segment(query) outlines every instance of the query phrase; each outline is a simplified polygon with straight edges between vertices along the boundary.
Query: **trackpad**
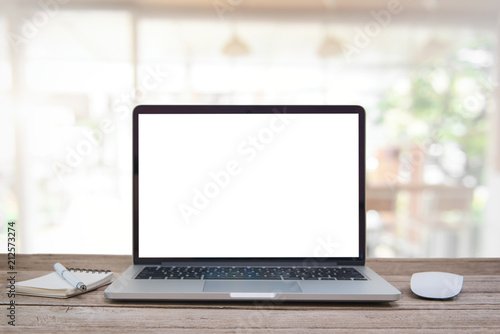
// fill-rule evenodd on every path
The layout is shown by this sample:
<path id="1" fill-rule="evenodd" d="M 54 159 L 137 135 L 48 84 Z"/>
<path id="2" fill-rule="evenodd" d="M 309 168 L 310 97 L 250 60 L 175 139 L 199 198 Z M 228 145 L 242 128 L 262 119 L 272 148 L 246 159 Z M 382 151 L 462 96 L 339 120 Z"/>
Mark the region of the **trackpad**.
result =
<path id="1" fill-rule="evenodd" d="M 265 292 L 275 293 L 302 292 L 297 282 L 291 281 L 226 281 L 206 281 L 203 290 L 205 292 L 218 292 L 239 293 L 243 292 L 260 293 L 267 293 Z"/>

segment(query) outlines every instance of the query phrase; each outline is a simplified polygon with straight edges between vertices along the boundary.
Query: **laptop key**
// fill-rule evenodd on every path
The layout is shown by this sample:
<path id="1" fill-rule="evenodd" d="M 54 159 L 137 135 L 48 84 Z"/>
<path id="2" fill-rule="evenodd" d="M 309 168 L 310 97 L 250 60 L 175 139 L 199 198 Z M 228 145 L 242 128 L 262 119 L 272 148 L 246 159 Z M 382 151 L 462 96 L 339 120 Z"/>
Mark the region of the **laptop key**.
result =
<path id="1" fill-rule="evenodd" d="M 136 279 L 205 279 L 209 280 L 214 279 L 225 279 L 232 280 L 236 279 L 245 280 L 251 279 L 260 280 L 338 280 L 368 280 L 354 268 L 341 268 L 337 267 L 329 268 L 328 267 L 314 268 L 278 267 L 144 267 L 142 271 L 136 276 Z"/>

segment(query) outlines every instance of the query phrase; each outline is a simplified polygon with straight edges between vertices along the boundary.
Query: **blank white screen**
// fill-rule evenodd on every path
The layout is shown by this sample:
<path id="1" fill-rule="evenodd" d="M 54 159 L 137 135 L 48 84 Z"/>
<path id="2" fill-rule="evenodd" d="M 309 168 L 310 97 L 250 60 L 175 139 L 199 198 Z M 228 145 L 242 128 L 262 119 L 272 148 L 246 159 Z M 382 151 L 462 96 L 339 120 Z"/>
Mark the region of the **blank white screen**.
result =
<path id="1" fill-rule="evenodd" d="M 358 115 L 354 114 L 140 114 L 139 119 L 139 257 L 358 257 L 359 188 L 358 161 Z"/>

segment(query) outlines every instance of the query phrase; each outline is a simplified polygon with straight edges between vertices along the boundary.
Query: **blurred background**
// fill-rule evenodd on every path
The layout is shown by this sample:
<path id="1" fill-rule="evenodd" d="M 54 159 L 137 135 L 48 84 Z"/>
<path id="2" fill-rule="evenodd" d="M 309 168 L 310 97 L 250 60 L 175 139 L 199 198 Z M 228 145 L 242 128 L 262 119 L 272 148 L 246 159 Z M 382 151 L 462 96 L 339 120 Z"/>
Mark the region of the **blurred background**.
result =
<path id="1" fill-rule="evenodd" d="M 136 104 L 358 104 L 367 110 L 367 205 L 368 257 L 457 257 L 500 256 L 500 138 L 499 83 L 500 6 L 497 0 L 456 1 L 452 0 L 275 0 L 106 0 L 1 0 L 0 11 L 0 250 L 7 252 L 7 221 L 17 221 L 17 253 L 83 253 L 132 254 L 131 114 Z"/>

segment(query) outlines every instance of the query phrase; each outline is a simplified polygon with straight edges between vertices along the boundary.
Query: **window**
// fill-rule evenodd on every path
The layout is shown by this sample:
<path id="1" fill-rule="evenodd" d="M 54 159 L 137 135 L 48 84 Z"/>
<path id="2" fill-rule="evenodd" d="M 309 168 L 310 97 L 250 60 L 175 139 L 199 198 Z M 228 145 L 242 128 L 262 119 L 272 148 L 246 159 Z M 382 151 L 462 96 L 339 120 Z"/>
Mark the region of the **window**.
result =
<path id="1" fill-rule="evenodd" d="M 2 227 L 7 220 L 17 218 L 18 202 L 15 196 L 15 157 L 16 159 L 14 140 L 15 135 L 14 126 L 15 122 L 11 97 L 12 81 L 11 69 L 9 60 L 10 56 L 8 52 L 9 46 L 7 31 L 7 22 L 4 15 L 0 15 L 0 55 L 0 122 L 1 126 L 0 137 L 0 181 L 0 216 Z M 3 227 L 0 233 L 0 244 L 7 244 L 7 227 Z"/>
<path id="2" fill-rule="evenodd" d="M 251 14 L 221 21 L 211 7 L 205 12 L 155 10 L 146 4 L 139 11 L 121 4 L 113 10 L 103 8 L 96 3 L 80 9 L 69 3 L 17 51 L 11 49 L 7 38 L 0 38 L 0 177 L 7 181 L 0 183 L 1 219 L 19 219 L 21 252 L 131 254 L 131 113 L 134 105 L 146 103 L 183 104 L 360 104 L 367 110 L 367 211 L 369 256 L 498 256 L 500 250 L 489 238 L 498 227 L 488 206 L 498 195 L 498 170 L 494 170 L 488 152 L 497 149 L 495 138 L 499 123 L 492 122 L 499 113 L 493 94 L 498 77 L 493 64 L 498 57 L 498 31 L 486 21 L 479 25 L 473 24 L 489 14 L 487 9 L 476 8 L 469 22 L 456 24 L 461 8 L 443 7 L 444 19 L 437 25 L 431 21 L 389 24 L 376 34 L 366 34 L 367 18 L 362 9 L 352 7 L 348 13 L 339 11 L 331 21 L 312 19 L 309 15 L 281 16 Z M 14 24 L 0 15 L 0 36 L 8 37 L 23 30 L 22 24 Z M 17 6 L 21 18 L 31 18 L 37 7 Z"/>
<path id="3" fill-rule="evenodd" d="M 21 119 L 16 129 L 22 136 L 16 143 L 16 149 L 20 163 L 16 178 L 22 180 L 16 201 L 20 208 L 19 230 L 22 236 L 22 252 L 93 252 L 125 253 L 130 252 L 130 242 L 125 242 L 106 248 L 110 237 L 124 240 L 132 238 L 128 226 L 132 212 L 121 209 L 130 205 L 129 164 L 122 163 L 129 158 L 129 122 L 119 118 L 113 109 L 123 91 L 130 92 L 133 87 L 133 67 L 131 61 L 131 18 L 128 12 L 112 11 L 66 11 L 62 10 L 25 45 L 23 63 L 18 65 L 25 68 L 21 89 L 23 96 L 18 105 Z M 117 142 L 123 143 L 117 148 Z"/>

